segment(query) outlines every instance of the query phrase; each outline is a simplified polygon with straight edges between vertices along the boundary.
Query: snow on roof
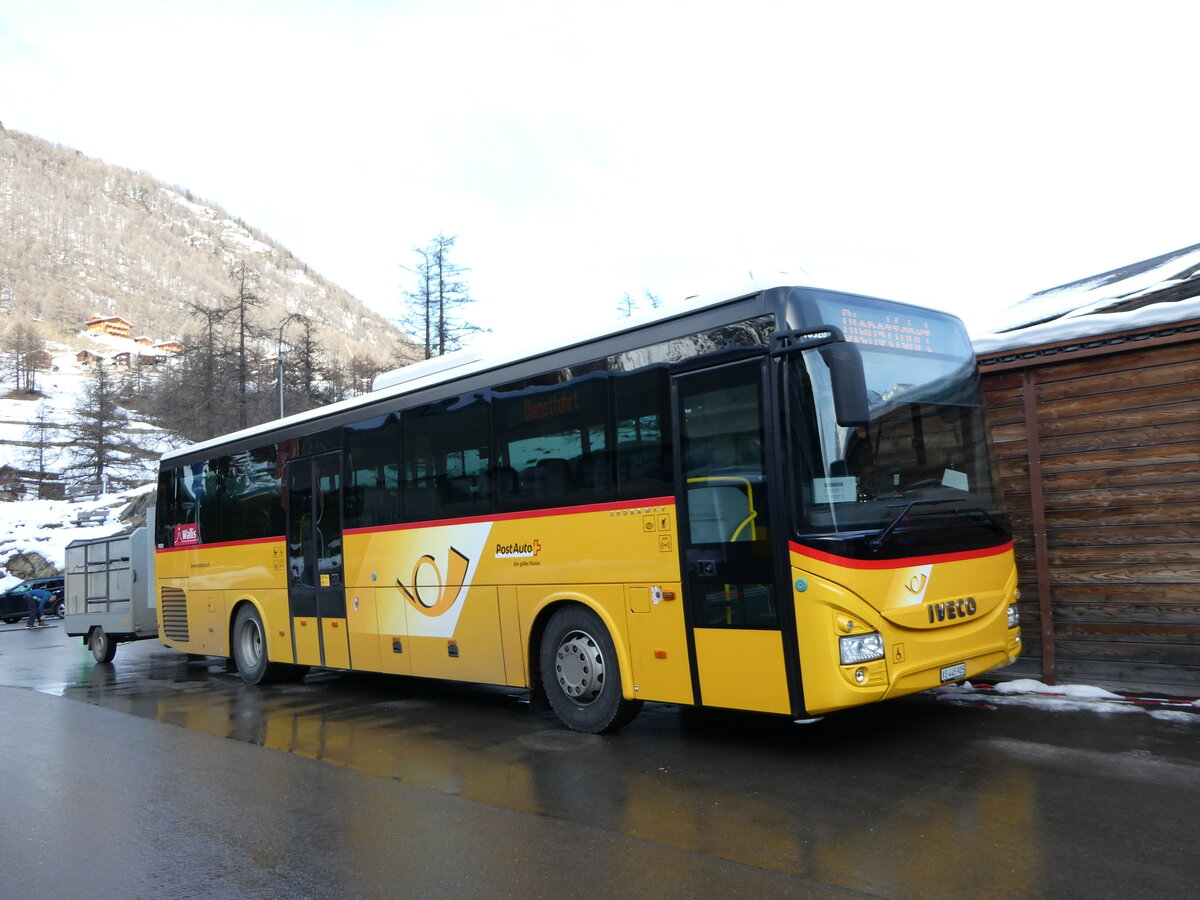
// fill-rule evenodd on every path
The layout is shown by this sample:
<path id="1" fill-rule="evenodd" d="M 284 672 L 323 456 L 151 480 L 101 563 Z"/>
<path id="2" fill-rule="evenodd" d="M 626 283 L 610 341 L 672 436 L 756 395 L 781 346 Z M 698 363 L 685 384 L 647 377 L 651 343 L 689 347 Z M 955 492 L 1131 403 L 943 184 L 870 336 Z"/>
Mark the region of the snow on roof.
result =
<path id="1" fill-rule="evenodd" d="M 1033 294 L 998 314 L 987 332 L 973 336 L 974 349 L 980 354 L 1084 338 L 1200 317 L 1200 243 L 1186 248 Z M 1185 286 L 1194 281 L 1194 289 L 1189 287 L 1167 294 L 1169 288 Z"/>
<path id="2" fill-rule="evenodd" d="M 78 335 L 95 345 L 91 352 L 106 359 L 121 353 L 131 353 L 146 358 L 168 358 L 174 355 L 167 351 L 159 348 L 160 344 L 153 347 L 142 344 L 133 339 L 95 333 L 86 332 Z"/>

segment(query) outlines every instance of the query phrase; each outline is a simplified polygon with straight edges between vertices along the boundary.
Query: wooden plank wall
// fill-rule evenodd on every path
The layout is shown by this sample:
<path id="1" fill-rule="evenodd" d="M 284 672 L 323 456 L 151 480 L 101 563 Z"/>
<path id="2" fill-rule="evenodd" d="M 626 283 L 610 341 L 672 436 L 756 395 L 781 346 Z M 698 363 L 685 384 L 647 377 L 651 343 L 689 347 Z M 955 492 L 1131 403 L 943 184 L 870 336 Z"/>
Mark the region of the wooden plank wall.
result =
<path id="1" fill-rule="evenodd" d="M 1097 346 L 1103 341 L 1041 355 L 981 356 L 984 391 L 1014 533 L 1020 574 L 1023 658 L 1005 673 L 1037 677 L 1048 683 L 1091 684 L 1115 690 L 1200 697 L 1200 331 L 1192 330 Z"/>

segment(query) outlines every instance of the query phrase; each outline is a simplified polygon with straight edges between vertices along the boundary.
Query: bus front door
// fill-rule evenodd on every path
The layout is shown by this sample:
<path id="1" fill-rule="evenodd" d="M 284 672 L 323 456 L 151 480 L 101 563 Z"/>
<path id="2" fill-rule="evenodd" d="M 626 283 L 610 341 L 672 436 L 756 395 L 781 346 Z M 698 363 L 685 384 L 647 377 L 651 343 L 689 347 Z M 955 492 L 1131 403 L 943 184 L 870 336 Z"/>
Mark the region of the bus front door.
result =
<path id="1" fill-rule="evenodd" d="M 673 383 L 676 435 L 682 577 L 692 658 L 692 678 L 697 702 L 707 706 L 784 713 L 791 711 L 774 552 L 775 540 L 772 534 L 773 494 L 763 416 L 765 389 L 763 361 L 757 360 L 724 365 L 675 376 Z"/>
<path id="2" fill-rule="evenodd" d="M 335 668 L 350 668 L 342 553 L 342 471 L 340 450 L 311 457 L 291 460 L 287 463 L 288 505 L 288 595 L 296 664 Z"/>

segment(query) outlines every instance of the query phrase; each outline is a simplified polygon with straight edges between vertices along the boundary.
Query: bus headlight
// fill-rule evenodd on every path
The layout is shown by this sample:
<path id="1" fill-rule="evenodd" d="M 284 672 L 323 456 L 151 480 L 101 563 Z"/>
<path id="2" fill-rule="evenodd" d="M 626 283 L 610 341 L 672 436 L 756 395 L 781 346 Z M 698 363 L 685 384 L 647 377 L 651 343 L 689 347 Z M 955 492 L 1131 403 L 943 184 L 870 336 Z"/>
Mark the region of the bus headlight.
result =
<path id="1" fill-rule="evenodd" d="M 877 632 L 839 637 L 840 656 L 842 665 L 848 665 L 882 659 L 884 655 L 884 642 L 881 634 Z"/>
<path id="2" fill-rule="evenodd" d="M 1018 608 L 1015 604 L 1009 606 L 1007 609 L 1007 625 L 1009 629 L 1011 629 L 1019 627 L 1020 621 Z"/>

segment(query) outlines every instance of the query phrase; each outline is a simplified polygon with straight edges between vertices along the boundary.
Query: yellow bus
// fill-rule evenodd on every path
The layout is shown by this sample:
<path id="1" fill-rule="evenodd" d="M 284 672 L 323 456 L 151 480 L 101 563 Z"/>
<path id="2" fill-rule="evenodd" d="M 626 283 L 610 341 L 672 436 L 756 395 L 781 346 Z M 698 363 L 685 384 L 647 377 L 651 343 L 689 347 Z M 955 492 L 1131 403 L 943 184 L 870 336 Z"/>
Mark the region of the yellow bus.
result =
<path id="1" fill-rule="evenodd" d="M 381 376 L 371 394 L 167 453 L 161 461 L 155 539 L 160 638 L 181 652 L 229 657 L 249 684 L 302 675 L 312 667 L 451 679 L 529 689 L 534 708 L 551 708 L 570 729 L 599 734 L 622 727 L 646 701 L 757 711 L 802 718 L 956 682 L 1013 662 L 1020 652 L 1016 571 L 970 343 L 958 318 L 908 305 L 812 288 L 777 287 L 691 309 L 553 350 L 492 360 L 469 352 L 441 357 Z"/>

